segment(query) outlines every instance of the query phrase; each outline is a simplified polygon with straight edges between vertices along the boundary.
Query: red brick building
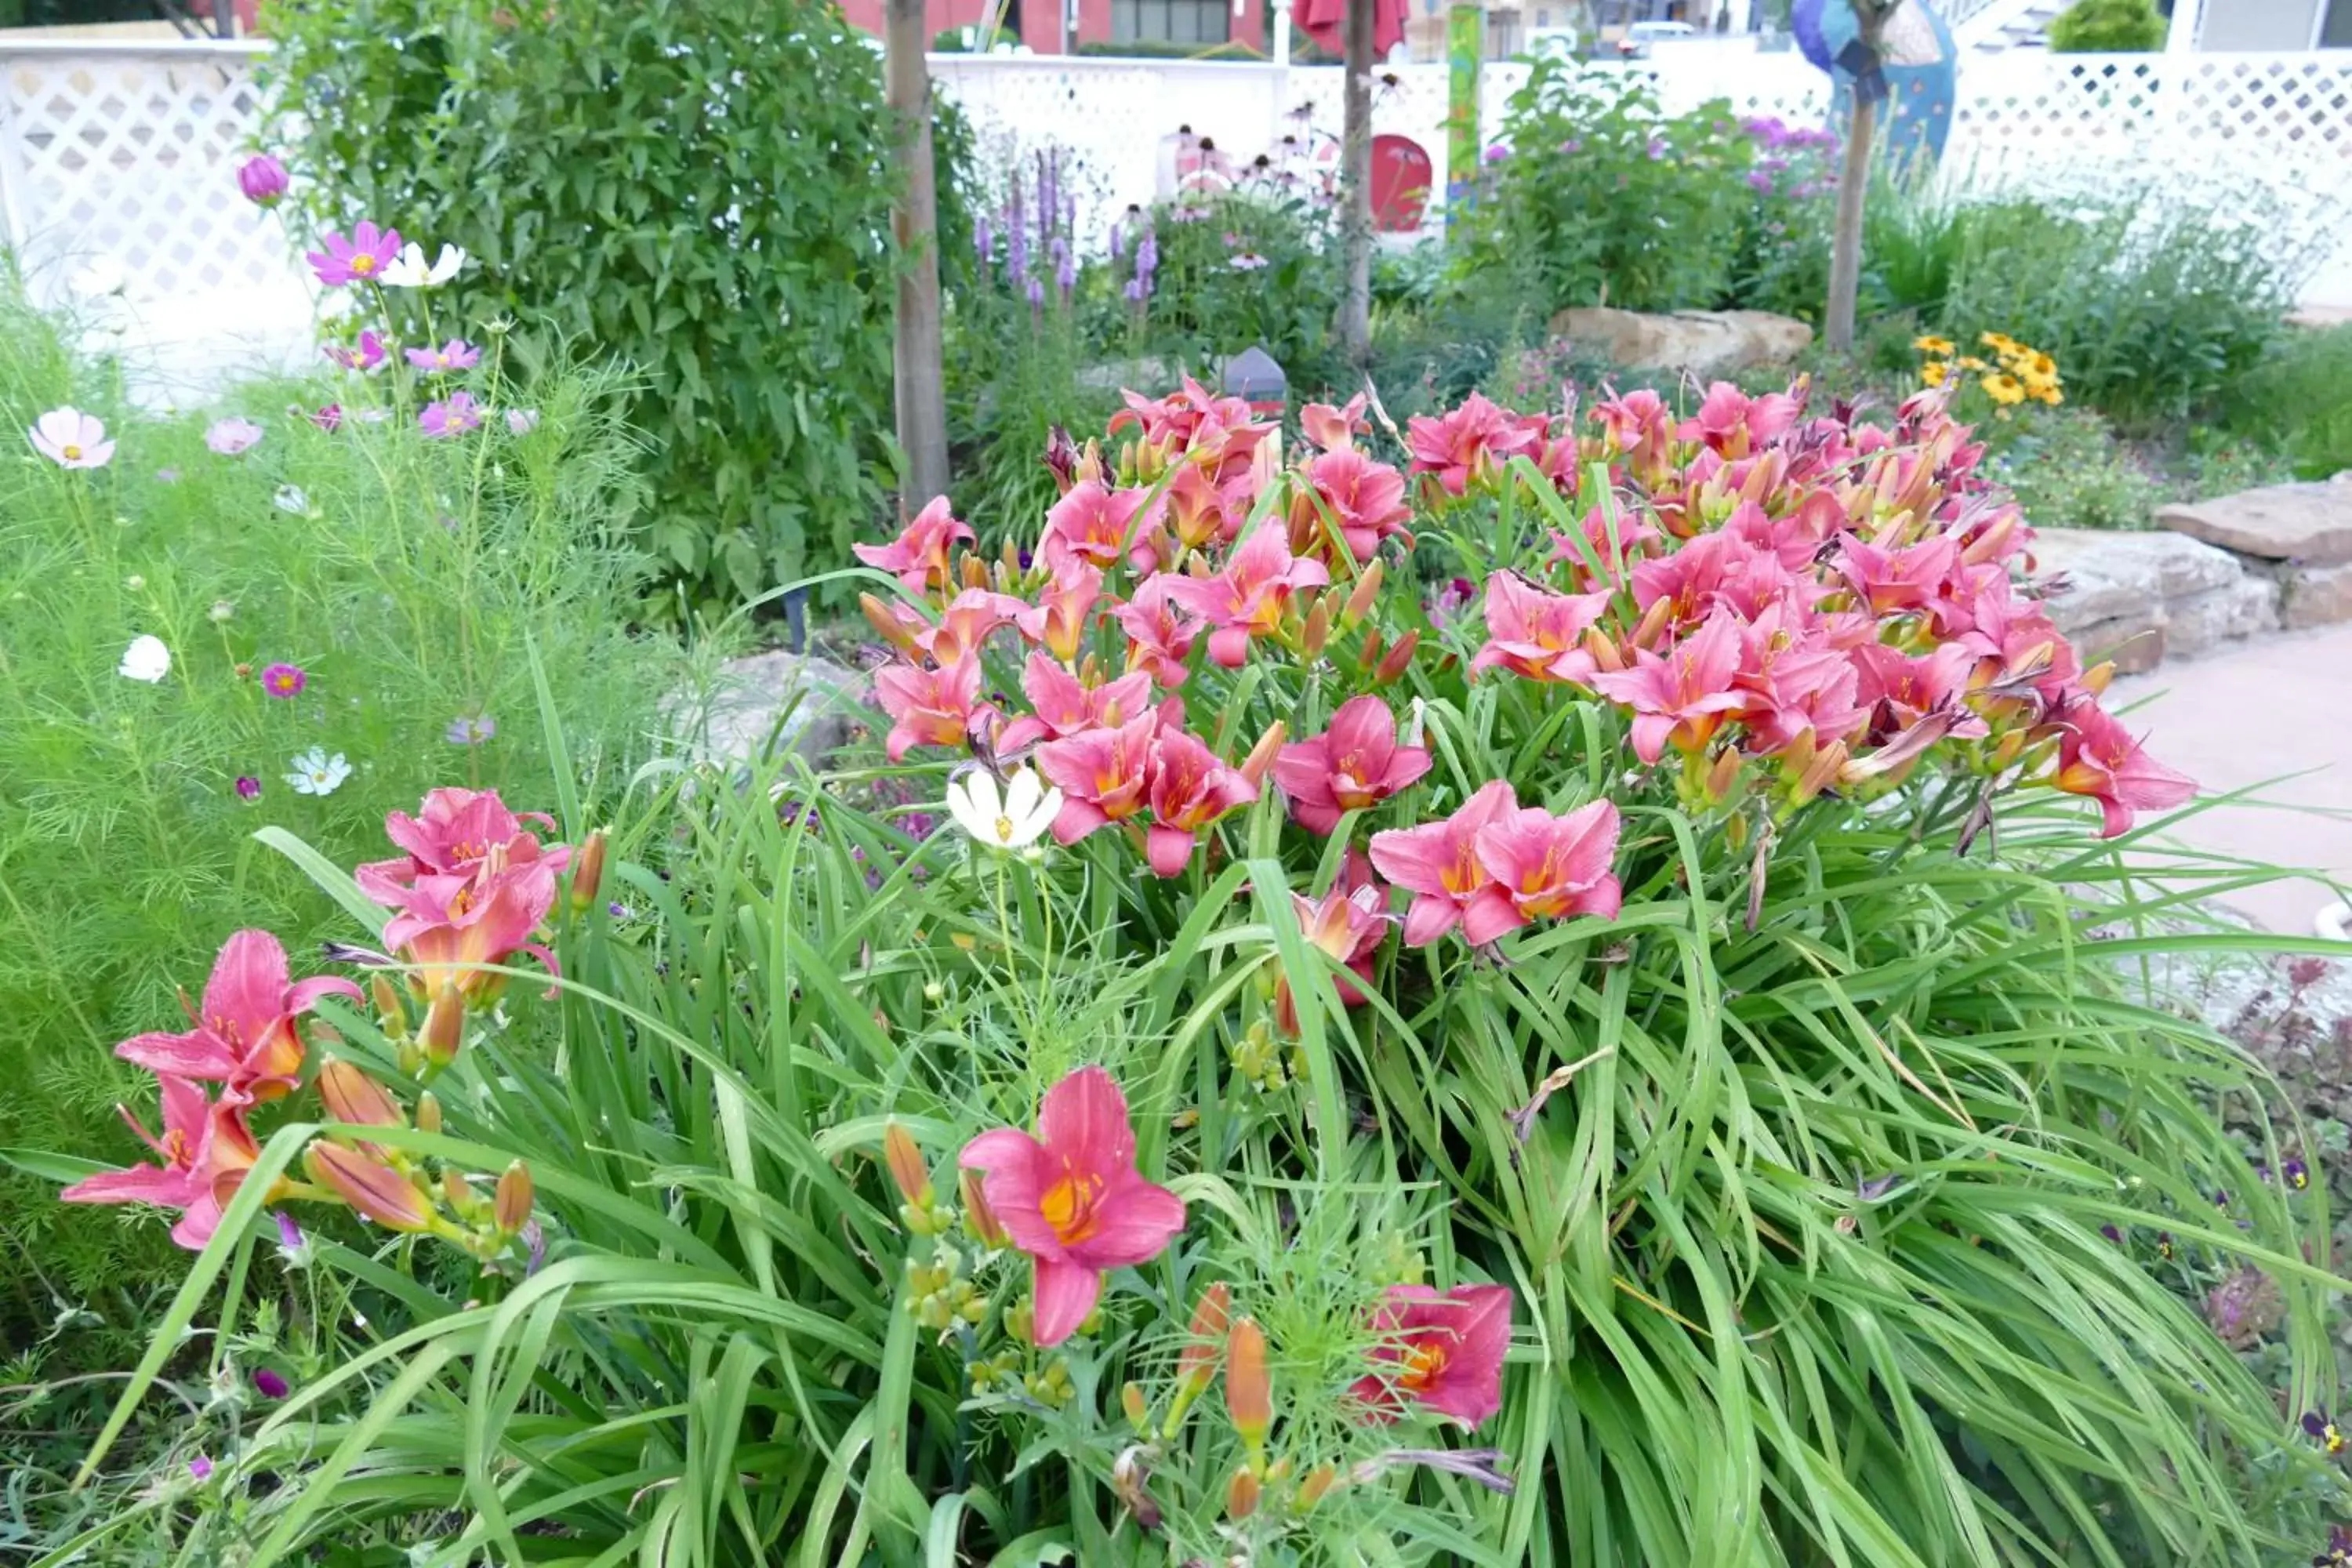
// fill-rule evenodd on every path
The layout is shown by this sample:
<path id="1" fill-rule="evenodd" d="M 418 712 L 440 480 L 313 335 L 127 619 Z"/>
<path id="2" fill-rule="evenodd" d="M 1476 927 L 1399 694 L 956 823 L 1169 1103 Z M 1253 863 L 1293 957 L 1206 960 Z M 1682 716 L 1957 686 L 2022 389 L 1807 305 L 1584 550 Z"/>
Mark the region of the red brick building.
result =
<path id="1" fill-rule="evenodd" d="M 1000 0 L 1004 7 L 999 31 L 1040 53 L 1076 52 L 1082 46 L 1139 45 L 1157 54 L 1172 46 L 1209 51 L 1225 44 L 1261 54 L 1266 49 L 1266 0 Z M 950 29 L 981 27 L 996 18 L 998 0 L 926 0 L 926 27 L 931 37 Z M 883 28 L 884 0 L 841 0 L 844 15 L 854 26 L 878 35 Z"/>

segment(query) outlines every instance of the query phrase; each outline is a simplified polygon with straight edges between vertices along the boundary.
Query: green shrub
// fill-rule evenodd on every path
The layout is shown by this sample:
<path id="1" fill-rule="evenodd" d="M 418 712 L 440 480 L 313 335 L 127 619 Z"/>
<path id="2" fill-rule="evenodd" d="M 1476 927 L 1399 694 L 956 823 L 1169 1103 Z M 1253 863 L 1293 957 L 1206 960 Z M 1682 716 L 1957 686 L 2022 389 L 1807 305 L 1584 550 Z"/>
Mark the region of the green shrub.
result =
<path id="1" fill-rule="evenodd" d="M 2323 330 L 2289 331 L 2249 374 L 2229 389 L 2228 428 L 2280 449 L 2303 479 L 2325 479 L 2352 468 L 2352 327 L 2337 326 Z"/>
<path id="2" fill-rule="evenodd" d="M 2097 53 L 2148 52 L 2163 48 L 2167 40 L 2168 24 L 2150 0 L 2077 0 L 2051 22 L 2047 34 L 2049 48 L 2056 52 Z"/>
<path id="3" fill-rule="evenodd" d="M 2162 473 L 2153 472 L 2117 441 L 2105 421 L 2088 409 L 2064 409 L 2035 418 L 2032 429 L 2010 441 L 1988 464 L 1988 475 L 2011 490 L 2038 527 L 2140 531 L 2151 527 L 2156 508 L 2173 497 Z"/>
<path id="4" fill-rule="evenodd" d="M 319 387 L 276 384 L 242 388 L 218 412 L 251 416 L 265 434 L 234 458 L 206 449 L 205 419 L 145 416 L 121 405 L 100 370 L 73 366 L 52 325 L 0 294 L 0 425 L 16 445 L 0 462 L 0 1013 L 1 1146 L 112 1152 L 125 1147 L 114 1104 L 137 1100 L 135 1075 L 110 1056 L 114 1041 L 177 1015 L 177 989 L 234 924 L 269 925 L 299 949 L 335 928 L 326 900 L 249 838 L 265 823 L 287 826 L 341 858 L 378 838 L 386 809 L 410 805 L 428 780 L 496 784 L 541 796 L 556 785 L 521 656 L 529 640 L 567 672 L 557 703 L 596 769 L 620 768 L 638 743 L 653 664 L 620 627 L 643 571 L 625 537 L 644 500 L 611 376 L 551 374 L 530 387 L 539 426 L 517 437 L 499 420 L 473 445 L 426 442 L 408 421 L 370 426 L 352 409 L 334 434 L 286 409 L 289 395 L 320 402 Z M 0 1238 L 18 1259 L 0 1293 L 0 1342 L 27 1352 L 16 1372 L 108 1364 L 142 1321 L 157 1282 L 180 1271 L 158 1232 L 110 1212 L 57 1205 L 50 1189 L 0 1173 Z M 103 413 L 118 450 L 104 468 L 65 472 L 25 446 L 23 432 L 45 409 L 73 403 Z M 348 758 L 352 775 L 329 796 L 298 795 L 284 776 L 311 746 Z M 139 635 L 161 637 L 173 658 L 169 676 L 151 686 L 116 673 Z M 307 684 L 283 700 L 263 690 L 261 672 L 277 662 L 300 668 Z M 499 730 L 480 745 L 452 744 L 451 725 L 485 715 Z M 258 799 L 239 798 L 238 779 L 257 781 Z"/>
<path id="5" fill-rule="evenodd" d="M 193 1415 L 157 1478 L 190 1561 L 592 1561 L 1394 1563 L 2273 1564 L 2311 1552 L 2346 1488 L 2239 1357 L 2259 1352 L 2323 1388 L 2330 1273 L 2323 1195 L 2255 1177 L 2245 1150 L 2281 1168 L 2259 1068 L 2152 978 L 2165 957 L 2246 945 L 2197 931 L 2189 902 L 2244 868 L 2137 853 L 2129 811 L 2184 796 L 2103 710 L 2033 616 L 1978 571 L 2005 535 L 1935 415 L 1874 435 L 1711 397 L 1711 441 L 1753 456 L 1748 489 L 1781 543 L 1748 542 L 1743 583 L 1648 616 L 1685 652 L 1643 664 L 1675 688 L 1637 700 L 1561 653 L 1623 660 L 1643 612 L 1604 585 L 1621 545 L 1664 567 L 1727 559 L 1720 452 L 1628 405 L 1565 432 L 1465 408 L 1413 486 L 1412 531 L 1446 542 L 1502 608 L 1431 616 L 1396 556 L 1325 644 L 1341 594 L 1234 606 L 1244 644 L 1178 656 L 1183 702 L 1135 719 L 1155 750 L 1149 808 L 1112 799 L 1139 753 L 1053 771 L 1128 823 L 1026 858 L 908 807 L 977 776 L 901 684 L 899 763 L 854 752 L 821 779 L 798 759 L 556 799 L 566 837 L 618 820 L 601 885 L 552 903 L 563 981 L 543 1002 L 536 967 L 431 1056 L 415 1009 L 328 1006 L 341 1053 L 439 1118 L 320 1131 L 298 1095 L 122 1397 L 127 1411 L 235 1266 L 209 1374 L 239 1388 L 266 1356 L 305 1374 L 282 1403 L 217 1399 Z M 1941 565 L 1838 624 L 1890 656 L 1968 646 L 1944 700 L 1820 705 L 1784 747 L 1752 708 L 1695 707 L 1693 641 L 1736 595 L 1777 594 L 1773 659 L 1822 592 L 1916 542 Z M 384 1211 L 435 1233 L 312 1253 L 351 1308 L 268 1320 L 241 1304 L 289 1288 L 261 1240 L 268 1176 L 319 1137 L 378 1170 Z M 1189 819 L 1178 729 L 1227 767 L 1276 724 L 1318 736 L 1343 695 L 1388 701 L 1366 741 Z M 1431 1337 L 1405 1348 L 1376 1315 L 1396 1286 L 1499 1289 L 1511 1302 L 1509 1362 L 1455 1430 L 1419 1401 L 1486 1387 L 1469 1347 Z M 972 701 L 1055 661 L 1118 669 L 1131 652 L 1118 624 L 1088 615 L 1055 655 L 1001 628 L 973 651 Z M 1091 1152 L 997 1183 L 1045 1091 L 1083 1065 L 1123 1084 L 1127 1104 L 1039 1129 Z M 1120 1242 L 1088 1327 L 1041 1348 L 1032 1280 Z M 1376 828 L 1434 824 L 1502 781 L 1529 807 L 1417 865 Z M 1255 473 L 1224 421 L 1108 454 L 1129 479 L 1165 464 Z M 1259 497 L 1289 577 L 1288 531 L 1346 585 L 1360 554 L 1296 491 Z M 1581 590 L 1595 637 L 1508 626 L 1509 574 Z M 1480 444 L 1573 433 L 1592 444 L 1555 477 Z M 1842 502 L 1903 489 L 1867 547 Z M 381 921 L 333 865 L 318 866 L 366 942 Z M 1470 890 L 1480 945 L 1422 922 Z M 959 1151 L 989 1167 L 992 1223 L 953 1176 Z M 1997 604 L 1997 652 L 1937 628 Z M 220 1468 L 206 1489 L 161 1486 L 200 1447 Z M 1607 845 L 1527 839 L 1570 809 Z M 1181 1226 L 1123 1179 L 1128 1163 L 1184 1202 Z M 2050 784 L 2106 795 L 2114 841 Z M 1418 888 L 1403 945 L 1381 881 Z M 972 806 L 976 836 L 1013 831 L 1012 809 Z M 538 875 L 512 854 L 467 886 Z M 1329 819 L 1297 824 L 1328 768 Z M 148 1527 L 134 1510 L 83 1550 Z M 1471 674 L 1490 635 L 1507 668 Z M 913 654 L 887 676 L 930 688 Z"/>
<path id="6" fill-rule="evenodd" d="M 818 0 L 659 0 L 630 5 L 504 5 L 498 0 L 361 0 L 355 6 L 282 5 L 270 17 L 281 138 L 308 215 L 323 229 L 369 217 L 435 246 L 454 242 L 476 258 L 451 290 L 470 320 L 509 312 L 520 331 L 550 344 L 591 342 L 632 364 L 643 381 L 631 412 L 656 444 L 650 477 L 661 503 L 644 519 L 646 542 L 666 570 L 722 601 L 835 563 L 883 515 L 891 470 L 893 256 L 887 208 L 898 178 L 874 44 Z M 412 337 L 428 329 L 421 296 L 394 298 Z M 948 215 L 941 246 L 961 255 L 960 218 Z M 956 190 L 950 137 L 943 191 Z"/>

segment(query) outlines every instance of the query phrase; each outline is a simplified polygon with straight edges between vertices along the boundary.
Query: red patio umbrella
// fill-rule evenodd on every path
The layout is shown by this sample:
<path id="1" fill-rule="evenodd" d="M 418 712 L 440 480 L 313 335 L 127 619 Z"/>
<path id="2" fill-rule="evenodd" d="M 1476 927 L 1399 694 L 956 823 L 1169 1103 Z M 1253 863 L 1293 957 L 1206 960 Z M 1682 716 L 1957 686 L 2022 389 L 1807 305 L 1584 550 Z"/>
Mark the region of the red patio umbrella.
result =
<path id="1" fill-rule="evenodd" d="M 1313 38 L 1318 47 L 1335 55 L 1344 55 L 1344 22 L 1349 0 L 1293 0 L 1292 23 Z M 1375 58 L 1384 58 L 1403 38 L 1410 0 L 1375 0 L 1374 48 Z"/>

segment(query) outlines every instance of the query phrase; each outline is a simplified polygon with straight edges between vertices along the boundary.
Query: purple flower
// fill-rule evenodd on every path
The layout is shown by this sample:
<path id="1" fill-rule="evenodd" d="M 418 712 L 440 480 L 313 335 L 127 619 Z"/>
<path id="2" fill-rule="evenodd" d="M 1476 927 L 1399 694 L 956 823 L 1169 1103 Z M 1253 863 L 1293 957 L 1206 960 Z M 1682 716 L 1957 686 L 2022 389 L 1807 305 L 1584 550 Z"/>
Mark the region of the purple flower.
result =
<path id="1" fill-rule="evenodd" d="M 2099 1227 L 2099 1234 L 2109 1242 L 2119 1245 L 2124 1241 L 2123 1234 L 2115 1225 L 2107 1224 Z"/>
<path id="2" fill-rule="evenodd" d="M 289 174 L 284 165 L 273 156 L 258 155 L 243 163 L 237 170 L 236 180 L 242 194 L 251 202 L 265 208 L 274 206 L 287 193 L 289 184 Z"/>
<path id="3" fill-rule="evenodd" d="M 1572 155 L 1581 151 L 1582 142 L 1577 138 L 1569 138 L 1560 142 L 1558 151 L 1564 155 Z"/>
<path id="4" fill-rule="evenodd" d="M 307 672 L 299 667 L 286 662 L 274 662 L 265 667 L 260 677 L 262 687 L 268 695 L 283 700 L 289 700 L 299 695 L 307 686 Z"/>
<path id="5" fill-rule="evenodd" d="M 1665 142 L 1661 138 L 1653 137 L 1648 142 L 1646 151 L 1648 158 L 1653 161 L 1662 160 L 1665 155 L 1667 149 Z"/>
<path id="6" fill-rule="evenodd" d="M 329 403 L 307 416 L 314 425 L 324 432 L 331 433 L 339 429 L 343 420 L 343 412 L 339 404 Z"/>
<path id="7" fill-rule="evenodd" d="M 331 287 L 374 280 L 399 254 L 402 240 L 396 230 L 379 228 L 373 221 L 362 220 L 350 237 L 331 231 L 323 237 L 324 250 L 305 255 L 321 284 Z"/>
<path id="8" fill-rule="evenodd" d="M 188 1466 L 189 1471 L 193 1479 L 200 1483 L 207 1481 L 214 1472 L 214 1462 L 207 1457 L 200 1454 L 190 1460 Z"/>
<path id="9" fill-rule="evenodd" d="M 1123 289 L 1124 297 L 1129 303 L 1141 304 L 1146 297 L 1146 288 L 1144 280 L 1140 276 L 1128 280 Z"/>
<path id="10" fill-rule="evenodd" d="M 2309 1171 L 2305 1162 L 2300 1157 L 2290 1157 L 2283 1163 L 2280 1173 L 2284 1184 L 2289 1188 L 2295 1191 L 2305 1191 L 2309 1185 Z"/>
<path id="11" fill-rule="evenodd" d="M 253 1382 L 257 1390 L 266 1397 L 274 1400 L 284 1399 L 291 1389 L 289 1382 L 282 1374 L 272 1369 L 265 1367 L 257 1369 L 253 1375 Z"/>
<path id="12" fill-rule="evenodd" d="M 634 911 L 624 903 L 615 900 L 607 903 L 608 915 L 617 920 L 626 920 L 634 918 Z"/>
<path id="13" fill-rule="evenodd" d="M 505 422 L 511 436 L 520 437 L 528 435 L 538 427 L 541 416 L 536 409 L 509 409 L 504 414 Z"/>
<path id="14" fill-rule="evenodd" d="M 1774 182 L 1771 173 L 1759 168 L 1748 172 L 1745 177 L 1747 184 L 1759 194 L 1769 195 L 1774 191 Z"/>
<path id="15" fill-rule="evenodd" d="M 1115 219 L 1109 229 L 1109 252 L 1113 258 L 1123 258 L 1125 254 L 1125 235 L 1122 224 Z"/>
<path id="16" fill-rule="evenodd" d="M 1510 148 L 1498 143 L 1486 146 L 1482 155 L 1483 162 L 1489 165 L 1496 164 L 1507 159 L 1510 155 Z"/>
<path id="17" fill-rule="evenodd" d="M 262 784 L 258 778 L 251 775 L 239 775 L 234 784 L 236 794 L 242 799 L 249 801 L 258 798 L 262 792 Z"/>
<path id="18" fill-rule="evenodd" d="M 1045 289 L 1043 280 L 1034 276 L 1027 279 L 1026 288 L 1026 297 L 1033 307 L 1042 307 L 1045 297 Z"/>
<path id="19" fill-rule="evenodd" d="M 406 350 L 405 354 L 412 365 L 429 374 L 435 374 L 471 369 L 479 363 L 480 350 L 458 339 L 452 339 L 437 349 L 429 348 Z"/>
<path id="20" fill-rule="evenodd" d="M 1263 268 L 1268 265 L 1268 258 L 1252 250 L 1244 250 L 1231 258 L 1229 264 L 1234 270 L 1252 271 Z"/>
<path id="21" fill-rule="evenodd" d="M 207 447 L 216 455 L 237 456 L 261 441 L 265 432 L 262 426 L 241 416 L 228 416 L 215 422 L 208 428 L 205 437 Z"/>
<path id="22" fill-rule="evenodd" d="M 480 745 L 496 736 L 498 728 L 495 719 L 486 714 L 458 717 L 450 723 L 444 736 L 449 743 L 461 745 Z"/>
<path id="23" fill-rule="evenodd" d="M 323 347 L 322 352 L 331 362 L 347 370 L 372 372 L 383 363 L 387 356 L 387 346 L 383 337 L 373 330 L 364 330 L 360 333 L 356 348 L 332 344 Z"/>
<path id="24" fill-rule="evenodd" d="M 2352 1526 L 2336 1524 L 2331 1526 L 2327 1544 L 2321 1553 L 2312 1558 L 2314 1568 L 2352 1568 Z"/>
<path id="25" fill-rule="evenodd" d="M 429 402 L 419 416 L 419 426 L 425 436 L 432 438 L 448 438 L 479 428 L 482 423 L 482 415 L 470 394 L 459 391 L 446 399 Z"/>
<path id="26" fill-rule="evenodd" d="M 296 1253 L 302 1251 L 307 1247 L 307 1239 L 298 1222 L 289 1215 L 282 1211 L 274 1211 L 274 1216 L 279 1235 L 281 1247 L 286 1252 Z M 258 793 L 257 782 L 255 792 Z"/>

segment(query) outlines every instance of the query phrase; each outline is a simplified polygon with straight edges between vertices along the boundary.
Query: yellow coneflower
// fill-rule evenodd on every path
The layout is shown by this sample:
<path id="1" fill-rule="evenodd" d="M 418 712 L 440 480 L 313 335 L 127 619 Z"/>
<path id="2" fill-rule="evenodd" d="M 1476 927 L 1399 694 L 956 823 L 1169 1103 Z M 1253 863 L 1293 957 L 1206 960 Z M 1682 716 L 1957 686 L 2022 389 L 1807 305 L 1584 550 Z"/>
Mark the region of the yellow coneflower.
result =
<path id="1" fill-rule="evenodd" d="M 1923 335 L 1914 340 L 1912 346 L 1920 353 L 1944 358 L 1951 356 L 1955 351 L 1955 344 L 1949 339 L 1934 335 Z"/>
<path id="2" fill-rule="evenodd" d="M 1980 343 L 2001 353 L 2017 353 L 2020 345 L 2012 339 L 2002 333 L 1989 331 L 1980 334 Z"/>
<path id="3" fill-rule="evenodd" d="M 1941 361 L 1930 361 L 1921 366 L 1920 374 L 1923 384 L 1929 387 L 1937 387 L 1945 384 L 1951 366 Z"/>
<path id="4" fill-rule="evenodd" d="M 1956 363 L 1960 369 L 1970 372 L 1982 373 L 1991 368 L 1985 360 L 1970 355 L 1965 355 L 1958 358 Z"/>
<path id="5" fill-rule="evenodd" d="M 1984 392 L 1997 403 L 2005 406 L 2015 405 L 2026 397 L 2026 389 L 2017 377 L 2004 371 L 1992 374 L 1984 377 L 1981 383 Z"/>

